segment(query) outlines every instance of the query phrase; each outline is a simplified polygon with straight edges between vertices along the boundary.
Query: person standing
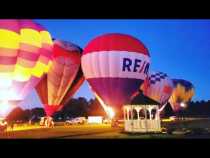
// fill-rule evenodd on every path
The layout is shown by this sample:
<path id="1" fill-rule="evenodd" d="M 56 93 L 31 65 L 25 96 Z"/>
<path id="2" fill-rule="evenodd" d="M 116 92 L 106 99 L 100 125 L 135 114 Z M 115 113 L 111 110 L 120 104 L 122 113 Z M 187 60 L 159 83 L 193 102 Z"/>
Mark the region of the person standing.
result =
<path id="1" fill-rule="evenodd" d="M 11 122 L 11 129 L 13 132 L 14 126 L 14 122 Z"/>

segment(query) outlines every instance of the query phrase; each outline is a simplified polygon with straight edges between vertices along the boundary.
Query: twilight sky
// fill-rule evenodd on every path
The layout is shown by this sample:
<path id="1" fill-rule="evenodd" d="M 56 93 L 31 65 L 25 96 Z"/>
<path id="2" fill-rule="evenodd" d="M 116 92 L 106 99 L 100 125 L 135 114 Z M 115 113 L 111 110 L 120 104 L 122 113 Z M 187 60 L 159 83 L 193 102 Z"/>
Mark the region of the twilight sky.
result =
<path id="1" fill-rule="evenodd" d="M 90 40 L 99 35 L 106 33 L 123 33 L 132 35 L 142 41 L 149 50 L 151 57 L 151 63 L 150 70 L 166 72 L 171 78 L 182 78 L 191 81 L 195 87 L 195 95 L 192 100 L 210 100 L 210 20 L 133 20 L 87 20 L 89 19 L 83 20 L 57 19 L 36 19 L 35 21 L 45 26 L 54 38 L 60 39 L 72 42 L 83 48 L 87 45 Z M 34 89 L 25 100 L 21 103 L 21 107 L 26 108 L 31 108 L 37 106 L 42 106 Z M 87 82 L 85 82 L 74 96 L 76 98 L 81 96 L 89 99 L 94 97 L 87 84 Z"/>

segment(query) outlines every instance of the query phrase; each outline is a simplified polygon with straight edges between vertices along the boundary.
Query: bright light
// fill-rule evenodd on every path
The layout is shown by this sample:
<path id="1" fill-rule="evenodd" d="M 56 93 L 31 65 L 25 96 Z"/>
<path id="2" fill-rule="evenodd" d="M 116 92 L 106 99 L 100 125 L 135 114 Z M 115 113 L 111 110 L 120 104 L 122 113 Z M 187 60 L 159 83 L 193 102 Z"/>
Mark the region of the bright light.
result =
<path id="1" fill-rule="evenodd" d="M 11 87 L 12 88 L 7 89 L 0 87 L 1 91 L 0 92 L 0 101 L 1 99 L 0 103 L 1 105 L 2 103 L 1 103 L 2 101 L 5 102 L 5 100 L 21 100 L 21 96 L 19 92 L 17 92 L 17 90 Z M 4 102 L 3 105 L 4 104 L 5 104 Z"/>
<path id="2" fill-rule="evenodd" d="M 114 110 L 110 107 L 107 106 L 106 109 L 106 111 L 110 119 L 112 119 L 115 115 Z"/>
<path id="3" fill-rule="evenodd" d="M 105 111 L 109 118 L 112 119 L 115 115 L 115 113 L 113 109 L 105 104 L 99 96 L 95 93 L 94 93 L 96 97 Z"/>
<path id="4" fill-rule="evenodd" d="M 3 101 L 1 101 L 0 106 L 0 116 L 5 118 L 7 115 L 12 109 L 10 105 L 9 105 L 7 100 Z"/>
<path id="5" fill-rule="evenodd" d="M 186 106 L 186 104 L 182 102 L 181 104 L 180 102 L 180 106 L 183 108 L 187 107 Z"/>

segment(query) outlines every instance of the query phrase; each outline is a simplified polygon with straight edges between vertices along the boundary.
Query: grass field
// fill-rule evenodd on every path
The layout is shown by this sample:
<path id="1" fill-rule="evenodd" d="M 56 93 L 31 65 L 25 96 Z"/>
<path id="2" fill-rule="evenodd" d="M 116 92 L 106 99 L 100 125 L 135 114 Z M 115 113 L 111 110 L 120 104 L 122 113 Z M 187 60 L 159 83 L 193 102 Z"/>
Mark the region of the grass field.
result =
<path id="1" fill-rule="evenodd" d="M 92 125 L 74 125 L 70 126 L 58 125 L 53 128 L 49 128 L 41 127 L 37 124 L 38 125 L 31 125 L 23 124 L 16 127 L 12 131 L 9 127 L 7 131 L 8 132 L 0 133 L 0 138 L 3 139 L 40 139 L 44 138 L 63 139 L 142 139 L 157 139 L 180 138 L 210 138 L 210 132 L 206 133 L 201 133 L 197 132 L 197 134 L 186 135 L 179 132 L 180 129 L 186 129 L 190 130 L 199 129 L 206 129 L 210 131 L 210 119 L 194 119 L 190 120 L 182 120 L 174 122 L 163 122 L 162 127 L 167 129 L 171 128 L 178 131 L 172 134 L 161 133 L 159 134 L 129 134 L 124 132 L 122 127 L 115 128 L 111 128 L 110 124 Z"/>

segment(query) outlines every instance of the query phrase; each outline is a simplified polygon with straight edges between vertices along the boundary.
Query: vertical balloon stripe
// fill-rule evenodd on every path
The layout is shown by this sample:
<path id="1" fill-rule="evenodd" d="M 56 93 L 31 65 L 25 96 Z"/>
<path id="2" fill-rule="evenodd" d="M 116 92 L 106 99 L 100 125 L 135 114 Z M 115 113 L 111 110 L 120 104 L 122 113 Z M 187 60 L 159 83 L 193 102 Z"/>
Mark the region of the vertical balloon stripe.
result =
<path id="1" fill-rule="evenodd" d="M 72 85 L 72 83 L 76 76 L 77 76 L 78 70 L 80 66 L 80 57 L 81 49 L 77 46 L 69 42 L 62 41 L 58 40 L 55 40 L 52 49 L 53 47 L 53 56 L 52 60 L 47 61 L 49 46 L 51 44 L 44 43 L 46 49 L 42 49 L 42 56 L 40 59 L 43 63 L 47 63 L 48 62 L 48 67 L 49 71 L 47 75 L 47 81 L 42 84 L 47 84 L 47 88 L 45 89 L 45 93 L 41 92 L 40 88 L 39 86 L 37 92 L 41 95 L 46 94 L 47 92 L 48 99 L 47 97 L 47 102 L 45 105 L 44 104 L 46 113 L 51 116 L 55 112 L 63 107 L 63 104 L 64 100 L 68 100 L 72 95 L 72 91 L 69 90 Z M 75 91 L 77 90 L 74 90 L 79 88 L 75 87 L 71 89 Z M 80 81 L 78 85 L 76 86 L 81 85 Z"/>
<path id="2" fill-rule="evenodd" d="M 59 86 L 60 83 L 62 78 L 61 79 L 64 70 L 64 66 L 61 64 L 59 64 L 59 61 L 55 59 L 54 60 L 52 66 L 48 74 L 49 78 L 48 79 L 48 84 L 51 84 L 48 86 L 52 89 L 50 91 L 50 89 L 48 90 L 49 98 L 49 105 L 54 104 L 55 104 L 55 98 L 57 98 L 53 96 L 57 96 L 57 94 Z"/>
<path id="3" fill-rule="evenodd" d="M 58 95 L 61 97 L 57 98 L 57 104 L 60 104 L 61 103 L 63 99 L 66 94 L 67 91 L 70 87 L 78 71 L 79 65 L 72 65 L 69 67 L 65 67 L 64 74 L 62 78 L 61 84 L 59 88 L 59 90 L 60 90 L 58 94 L 60 94 Z M 73 70 L 75 71 L 72 71 Z"/>
<path id="4" fill-rule="evenodd" d="M 65 105 L 71 98 L 81 86 L 85 80 L 84 75 L 83 77 L 83 73 L 80 77 L 80 74 L 78 78 L 75 83 L 74 81 L 71 86 L 66 93 L 66 94 L 63 99 L 61 103 L 61 105 Z"/>
<path id="5" fill-rule="evenodd" d="M 57 90 L 55 92 L 57 93 L 55 93 L 57 97 L 53 99 L 55 100 L 54 101 L 53 104 L 57 104 L 59 102 L 56 100 L 59 100 L 60 96 L 59 94 L 61 90 L 61 86 L 63 81 L 63 78 L 65 74 L 65 60 L 63 57 L 64 63 L 60 64 L 62 63 L 57 63 L 60 65 L 62 65 L 62 69 L 55 69 L 57 73 L 58 72 L 60 71 L 61 72 L 60 77 L 60 79 L 58 83 L 60 84 L 57 86 Z"/>
<path id="6" fill-rule="evenodd" d="M 37 94 L 38 95 L 40 99 L 43 104 L 48 104 L 48 94 L 46 90 L 48 89 L 47 84 L 47 74 L 45 74 L 41 79 L 39 83 L 37 84 L 35 88 L 36 88 Z"/>

